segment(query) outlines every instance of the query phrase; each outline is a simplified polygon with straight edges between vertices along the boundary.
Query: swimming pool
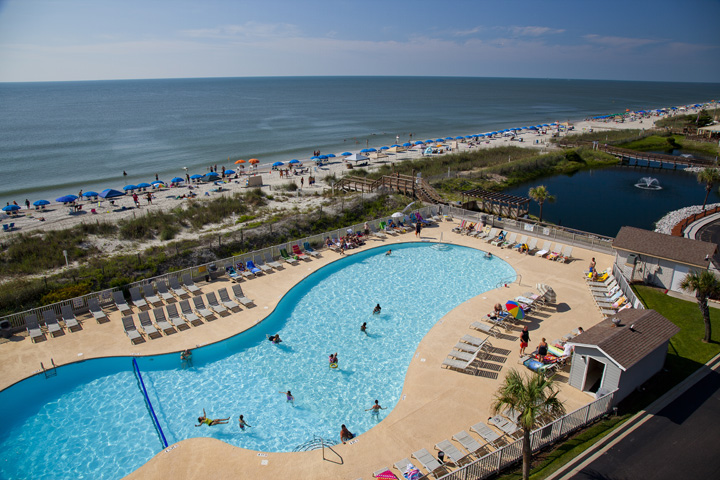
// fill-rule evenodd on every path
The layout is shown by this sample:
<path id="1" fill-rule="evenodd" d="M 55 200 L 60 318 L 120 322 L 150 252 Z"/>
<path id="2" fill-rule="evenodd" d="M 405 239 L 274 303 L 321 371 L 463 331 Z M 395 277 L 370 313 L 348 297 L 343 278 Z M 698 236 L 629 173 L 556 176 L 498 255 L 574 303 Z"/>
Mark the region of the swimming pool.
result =
<path id="1" fill-rule="evenodd" d="M 384 248 L 371 249 L 343 258 L 313 273 L 286 294 L 272 314 L 258 326 L 219 343 L 194 350 L 192 367 L 182 368 L 178 354 L 137 358 L 151 401 L 169 443 L 200 436 L 213 437 L 233 445 L 261 451 L 291 451 L 317 434 L 336 443 L 340 424 L 346 424 L 356 435 L 367 431 L 384 418 L 401 397 L 405 374 L 420 340 L 441 317 L 461 303 L 516 276 L 514 270 L 497 256 L 487 260 L 479 250 L 442 244 L 412 243 L 393 245 L 392 255 L 386 257 Z M 2 456 L 0 471 L 1 478 L 119 478 L 138 468 L 163 448 L 148 412 L 129 357 L 91 360 L 59 368 L 56 377 L 35 376 L 0 392 L 0 401 L 9 414 L 0 429 Z M 229 425 L 194 427 L 204 407 L 210 419 L 230 417 Z M 366 412 L 376 398 L 386 409 L 376 416 Z M 339 369 L 328 368 L 328 354 L 338 352 Z M 279 333 L 284 342 L 277 346 L 267 341 L 265 335 Z M 252 427 L 241 432 L 237 422 L 240 413 Z M 281 391 L 291 390 L 296 400 L 288 404 Z M 371 315 L 376 302 L 382 305 L 381 315 Z M 362 323 L 367 322 L 367 335 L 359 331 Z M 232 316 L 217 321 L 233 321 Z"/>

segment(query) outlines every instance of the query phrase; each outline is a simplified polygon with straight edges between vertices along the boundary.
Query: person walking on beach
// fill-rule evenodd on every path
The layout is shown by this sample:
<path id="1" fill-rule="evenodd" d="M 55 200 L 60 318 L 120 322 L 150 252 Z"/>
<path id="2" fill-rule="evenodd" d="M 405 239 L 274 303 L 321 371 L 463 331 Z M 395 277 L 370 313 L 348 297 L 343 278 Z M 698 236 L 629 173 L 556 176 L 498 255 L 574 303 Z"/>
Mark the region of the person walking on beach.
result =
<path id="1" fill-rule="evenodd" d="M 25 202 L 26 206 L 29 211 L 30 208 L 30 203 L 29 199 L 26 199 Z"/>
<path id="2" fill-rule="evenodd" d="M 420 221 L 417 221 L 416 225 L 415 232 L 416 237 L 420 237 L 420 235 L 422 227 Z"/>
<path id="3" fill-rule="evenodd" d="M 135 193 L 134 192 L 132 197 L 135 204 L 138 209 L 140 207 L 138 195 Z"/>

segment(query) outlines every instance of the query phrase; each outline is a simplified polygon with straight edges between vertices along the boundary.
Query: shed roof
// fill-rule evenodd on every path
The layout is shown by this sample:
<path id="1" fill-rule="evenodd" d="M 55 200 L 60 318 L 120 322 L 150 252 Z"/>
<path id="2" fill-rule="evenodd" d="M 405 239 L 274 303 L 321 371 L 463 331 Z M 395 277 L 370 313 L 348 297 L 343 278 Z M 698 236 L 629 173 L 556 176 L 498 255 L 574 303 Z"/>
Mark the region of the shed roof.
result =
<path id="1" fill-rule="evenodd" d="M 598 348 L 613 361 L 624 371 L 630 368 L 680 331 L 678 327 L 654 310 L 627 309 L 619 312 L 615 316 L 601 322 L 574 338 L 571 343 L 575 345 Z M 620 319 L 620 324 L 616 327 L 612 319 Z"/>
<path id="2" fill-rule="evenodd" d="M 628 226 L 623 226 L 618 233 L 613 243 L 613 248 L 663 259 L 698 267 L 707 268 L 709 264 L 709 259 L 715 254 L 717 246 L 713 243 L 681 237 L 673 236 Z"/>

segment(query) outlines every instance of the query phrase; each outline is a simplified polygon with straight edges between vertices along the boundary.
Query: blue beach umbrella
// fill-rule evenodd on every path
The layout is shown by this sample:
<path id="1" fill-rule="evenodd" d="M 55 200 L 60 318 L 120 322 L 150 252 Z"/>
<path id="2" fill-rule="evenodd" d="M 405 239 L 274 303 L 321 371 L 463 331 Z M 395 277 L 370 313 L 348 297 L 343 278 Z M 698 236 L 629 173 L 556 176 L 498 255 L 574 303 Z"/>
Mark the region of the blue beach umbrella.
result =
<path id="1" fill-rule="evenodd" d="M 379 150 L 388 150 L 391 148 L 387 146 L 383 146 L 379 148 L 381 149 Z"/>
<path id="2" fill-rule="evenodd" d="M 283 166 L 284 164 L 285 163 L 279 161 L 274 163 L 273 162 L 272 166 Z"/>
<path id="3" fill-rule="evenodd" d="M 311 156 L 311 160 L 321 160 L 319 156 L 313 156 L 312 158 Z M 349 156 L 349 153 L 348 154 Z"/>
<path id="4" fill-rule="evenodd" d="M 296 159 L 293 159 L 288 162 L 290 164 L 295 164 L 300 163 L 300 161 Z"/>
<path id="5" fill-rule="evenodd" d="M 392 147 L 391 148 L 399 147 L 402 145 L 394 144 L 390 146 Z"/>
<path id="6" fill-rule="evenodd" d="M 353 154 L 350 152 L 344 152 L 340 155 L 344 156 L 348 156 Z"/>
<path id="7" fill-rule="evenodd" d="M 220 176 L 218 173 L 214 172 L 210 172 L 205 175 L 205 177 L 207 177 L 209 179 L 217 177 L 221 177 Z"/>
<path id="8" fill-rule="evenodd" d="M 426 143 L 432 143 L 435 141 L 432 139 L 427 139 L 423 142 Z"/>
<path id="9" fill-rule="evenodd" d="M 180 177 L 176 177 L 172 179 L 171 178 L 171 183 L 178 183 L 183 182 L 186 180 Z"/>
<path id="10" fill-rule="evenodd" d="M 361 150 L 360 149 L 360 153 L 365 153 L 373 152 L 377 151 L 373 148 L 366 148 Z"/>
<path id="11" fill-rule="evenodd" d="M 417 141 L 413 143 L 416 145 L 422 145 L 426 142 L 421 141 Z"/>
<path id="12" fill-rule="evenodd" d="M 151 187 L 151 184 L 144 182 L 143 183 L 139 183 L 137 186 L 137 188 L 147 188 Z"/>
<path id="13" fill-rule="evenodd" d="M 33 203 L 34 206 L 41 206 L 48 205 L 51 203 L 47 200 L 42 199 L 34 202 Z"/>
<path id="14" fill-rule="evenodd" d="M 445 137 L 444 141 L 445 140 L 453 140 L 453 137 Z"/>
<path id="15" fill-rule="evenodd" d="M 134 190 L 138 188 L 136 185 L 129 184 L 124 187 L 123 186 L 123 190 L 127 192 L 128 191 Z"/>
<path id="16" fill-rule="evenodd" d="M 190 176 L 190 180 L 191 179 L 195 180 L 203 178 L 203 175 L 198 174 L 194 174 Z"/>
<path id="17" fill-rule="evenodd" d="M 327 154 L 327 157 L 330 158 L 334 158 L 336 157 L 335 154 Z"/>
<path id="18" fill-rule="evenodd" d="M 97 197 L 98 195 L 98 193 L 93 191 L 86 191 L 88 192 L 84 192 L 83 195 L 84 196 L 89 198 L 90 197 Z"/>
<path id="19" fill-rule="evenodd" d="M 318 158 L 322 160 L 324 160 L 328 159 L 328 156 L 326 155 L 319 155 Z"/>
<path id="20" fill-rule="evenodd" d="M 465 138 L 462 136 L 458 136 L 454 138 L 457 140 L 460 140 Z"/>
<path id="21" fill-rule="evenodd" d="M 12 204 L 10 205 L 8 205 L 2 208 L 3 211 L 9 212 L 17 210 L 21 209 L 20 208 L 18 205 Z"/>
<path id="22" fill-rule="evenodd" d="M 232 175 L 236 173 L 234 170 L 229 169 L 224 171 L 225 175 Z"/>
<path id="23" fill-rule="evenodd" d="M 401 146 L 406 147 L 411 147 L 412 145 L 412 143 L 408 142 L 406 142 Z"/>
<path id="24" fill-rule="evenodd" d="M 124 193 L 114 189 L 106 189 L 101 192 L 98 196 L 102 198 L 113 198 L 126 195 Z"/>
<path id="25" fill-rule="evenodd" d="M 79 198 L 75 195 L 66 195 L 60 197 L 56 199 L 57 202 L 64 203 L 68 203 L 76 201 Z"/>
<path id="26" fill-rule="evenodd" d="M 463 138 L 473 138 L 473 135 L 468 135 Z"/>

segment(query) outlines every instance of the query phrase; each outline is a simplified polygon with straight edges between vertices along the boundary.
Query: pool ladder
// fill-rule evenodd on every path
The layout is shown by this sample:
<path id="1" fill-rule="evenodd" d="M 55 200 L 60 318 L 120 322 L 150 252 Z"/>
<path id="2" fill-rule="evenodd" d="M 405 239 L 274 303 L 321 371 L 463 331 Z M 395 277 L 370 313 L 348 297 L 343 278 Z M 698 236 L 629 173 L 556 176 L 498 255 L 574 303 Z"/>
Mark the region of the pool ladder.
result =
<path id="1" fill-rule="evenodd" d="M 294 452 L 310 451 L 320 449 L 322 449 L 323 456 L 323 460 L 338 464 L 344 464 L 343 458 L 331 447 L 334 445 L 320 436 L 314 435 L 312 439 L 298 446 L 293 449 Z M 326 449 L 333 453 L 338 459 L 333 459 L 326 456 Z"/>
<path id="2" fill-rule="evenodd" d="M 53 377 L 57 375 L 57 367 L 54 363 L 54 361 L 52 357 L 51 360 L 52 368 L 46 368 L 41 361 L 40 364 L 41 362 L 41 367 L 45 376 L 45 378 L 48 378 Z"/>

